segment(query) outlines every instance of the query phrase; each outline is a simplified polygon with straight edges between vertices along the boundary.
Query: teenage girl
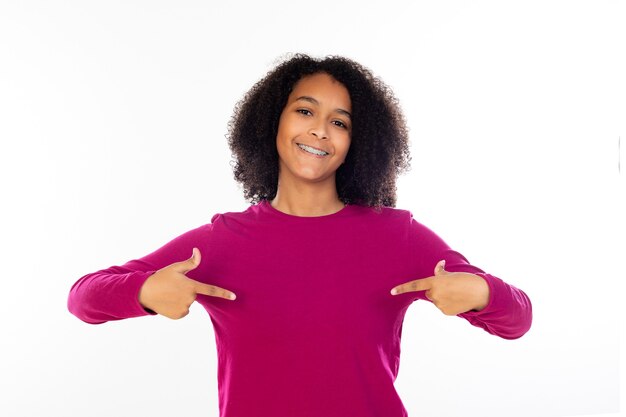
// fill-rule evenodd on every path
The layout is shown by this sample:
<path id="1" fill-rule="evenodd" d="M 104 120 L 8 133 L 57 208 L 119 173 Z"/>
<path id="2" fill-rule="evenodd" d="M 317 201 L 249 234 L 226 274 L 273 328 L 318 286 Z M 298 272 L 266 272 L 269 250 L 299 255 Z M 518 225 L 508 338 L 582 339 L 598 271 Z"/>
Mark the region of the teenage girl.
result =
<path id="1" fill-rule="evenodd" d="M 393 385 L 399 370 L 401 328 L 405 312 L 414 301 L 427 300 L 446 315 L 458 316 L 491 334 L 507 339 L 518 339 L 531 328 L 532 309 L 529 297 L 521 290 L 469 263 L 463 255 L 449 247 L 437 234 L 414 219 L 410 211 L 395 208 L 397 176 L 408 169 L 410 161 L 407 130 L 402 112 L 390 89 L 363 66 L 347 58 L 330 56 L 320 60 L 299 53 L 279 64 L 251 88 L 237 105 L 229 127 L 228 142 L 234 158 L 234 178 L 241 184 L 249 206 L 245 211 L 214 214 L 211 222 L 184 233 L 144 257 L 82 276 L 71 288 L 67 308 L 80 319 L 91 324 L 157 314 L 176 320 L 188 315 L 190 305 L 197 300 L 209 314 L 216 336 L 218 359 L 219 409 L 221 417 L 399 417 L 408 415 Z"/>

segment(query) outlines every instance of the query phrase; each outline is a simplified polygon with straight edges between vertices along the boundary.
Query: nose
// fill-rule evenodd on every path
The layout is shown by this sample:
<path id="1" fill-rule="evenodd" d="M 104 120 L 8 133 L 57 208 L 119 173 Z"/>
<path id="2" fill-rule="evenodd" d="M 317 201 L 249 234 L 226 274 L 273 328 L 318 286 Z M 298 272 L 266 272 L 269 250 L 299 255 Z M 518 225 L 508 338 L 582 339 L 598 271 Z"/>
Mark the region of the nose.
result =
<path id="1" fill-rule="evenodd" d="M 325 118 L 316 118 L 311 125 L 311 127 L 309 130 L 309 134 L 314 136 L 319 139 L 328 139 L 328 133 L 326 130 L 326 123 L 324 119 Z"/>
<path id="2" fill-rule="evenodd" d="M 325 124 L 324 122 L 319 122 L 314 125 L 313 125 L 309 131 L 309 134 L 311 134 L 315 136 L 319 139 L 326 139 L 328 138 L 326 129 Z"/>

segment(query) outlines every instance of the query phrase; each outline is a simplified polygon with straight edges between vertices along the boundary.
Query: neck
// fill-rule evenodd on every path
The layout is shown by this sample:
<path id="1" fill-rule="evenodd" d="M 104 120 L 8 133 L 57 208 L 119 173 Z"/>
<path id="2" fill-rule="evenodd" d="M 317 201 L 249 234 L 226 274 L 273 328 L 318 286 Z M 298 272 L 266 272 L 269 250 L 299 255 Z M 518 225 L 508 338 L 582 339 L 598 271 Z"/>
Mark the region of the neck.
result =
<path id="1" fill-rule="evenodd" d="M 335 182 L 335 177 L 333 176 L 324 181 L 307 183 L 301 182 L 291 182 L 285 179 L 279 178 L 277 193 L 274 199 L 270 201 L 271 205 L 278 210 L 287 214 L 304 217 L 329 215 L 339 211 L 346 206 L 338 197 Z"/>

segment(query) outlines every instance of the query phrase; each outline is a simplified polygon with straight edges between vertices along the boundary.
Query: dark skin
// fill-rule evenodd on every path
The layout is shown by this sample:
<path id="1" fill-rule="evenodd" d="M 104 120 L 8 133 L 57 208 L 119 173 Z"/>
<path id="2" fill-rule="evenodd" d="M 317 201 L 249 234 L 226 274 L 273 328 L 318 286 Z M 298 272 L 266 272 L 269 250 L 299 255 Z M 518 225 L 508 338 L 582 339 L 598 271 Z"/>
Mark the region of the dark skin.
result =
<path id="1" fill-rule="evenodd" d="M 319 73 L 302 78 L 296 83 L 280 116 L 276 144 L 279 157 L 279 173 L 277 194 L 270 204 L 275 208 L 288 214 L 305 217 L 327 215 L 338 211 L 346 205 L 339 200 L 336 188 L 336 171 L 346 158 L 351 142 L 351 102 L 349 93 L 344 86 L 325 73 Z M 298 143 L 327 152 L 326 156 L 313 155 L 300 148 Z"/>
<path id="2" fill-rule="evenodd" d="M 395 287 L 391 291 L 392 296 L 408 292 L 426 291 L 425 295 L 438 308 L 446 315 L 455 315 L 469 311 L 479 311 L 486 307 L 488 303 L 490 294 L 489 286 L 483 278 L 475 274 L 460 272 L 449 272 L 444 269 L 445 261 L 441 260 L 435 267 L 434 272 L 434 276 L 419 279 L 407 282 Z"/>
<path id="3" fill-rule="evenodd" d="M 326 73 L 318 73 L 301 78 L 295 86 L 280 117 L 276 143 L 279 159 L 279 176 L 277 193 L 271 204 L 274 208 L 287 214 L 304 217 L 329 215 L 340 210 L 346 205 L 338 198 L 335 179 L 336 170 L 344 162 L 351 144 L 351 102 L 348 90 Z M 194 248 L 192 258 L 162 268 L 146 280 L 140 291 L 139 300 L 141 305 L 169 318 L 179 319 L 189 314 L 189 308 L 199 294 L 235 300 L 235 294 L 227 289 L 203 283 L 187 278 L 184 274 L 200 265 L 201 255 L 198 249 Z M 469 311 L 481 311 L 488 303 L 490 294 L 488 285 L 482 277 L 469 273 L 445 271 L 443 259 L 435 267 L 433 276 L 406 282 L 393 288 L 390 294 L 397 295 L 408 292 L 426 291 L 426 297 L 446 315 L 455 315 Z M 320 157 L 305 151 L 298 144 L 324 151 L 326 155 Z"/>
<path id="4" fill-rule="evenodd" d="M 146 308 L 171 319 L 179 319 L 188 315 L 190 306 L 195 300 L 197 295 L 201 294 L 233 300 L 236 298 L 235 294 L 220 287 L 202 283 L 186 277 L 186 273 L 194 269 L 200 264 L 201 258 L 200 252 L 197 248 L 193 248 L 193 254 L 189 259 L 171 264 L 159 270 L 150 276 L 141 287 L 138 298 L 141 305 Z"/>

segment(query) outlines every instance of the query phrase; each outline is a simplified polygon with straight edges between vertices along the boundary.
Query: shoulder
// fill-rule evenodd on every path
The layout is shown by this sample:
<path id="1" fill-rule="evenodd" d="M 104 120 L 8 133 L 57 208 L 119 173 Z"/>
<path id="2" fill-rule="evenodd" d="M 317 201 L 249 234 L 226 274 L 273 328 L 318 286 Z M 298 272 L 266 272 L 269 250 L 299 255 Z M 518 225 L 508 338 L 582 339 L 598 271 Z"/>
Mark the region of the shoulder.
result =
<path id="1" fill-rule="evenodd" d="M 259 210 L 258 205 L 251 205 L 244 210 L 238 211 L 231 211 L 216 213 L 212 216 L 209 226 L 220 225 L 225 225 L 232 224 L 243 223 L 251 221 L 255 221 L 259 215 Z"/>
<path id="2" fill-rule="evenodd" d="M 429 241 L 438 240 L 441 238 L 429 227 L 417 219 L 416 218 L 411 210 L 399 208 L 384 207 L 379 215 L 386 223 L 392 227 L 395 227 L 414 237 L 418 236 Z"/>
<path id="3" fill-rule="evenodd" d="M 355 217 L 359 223 L 371 230 L 381 230 L 382 233 L 388 233 L 406 235 L 412 227 L 413 215 L 410 211 L 405 209 L 392 207 L 383 207 L 357 206 L 359 207 L 354 211 L 358 213 Z"/>
<path id="4" fill-rule="evenodd" d="M 383 207 L 377 208 L 365 206 L 360 206 L 364 213 L 369 217 L 373 219 L 379 218 L 384 221 L 390 222 L 407 223 L 407 224 L 411 222 L 413 218 L 413 215 L 411 211 L 404 209 L 392 207 Z"/>

